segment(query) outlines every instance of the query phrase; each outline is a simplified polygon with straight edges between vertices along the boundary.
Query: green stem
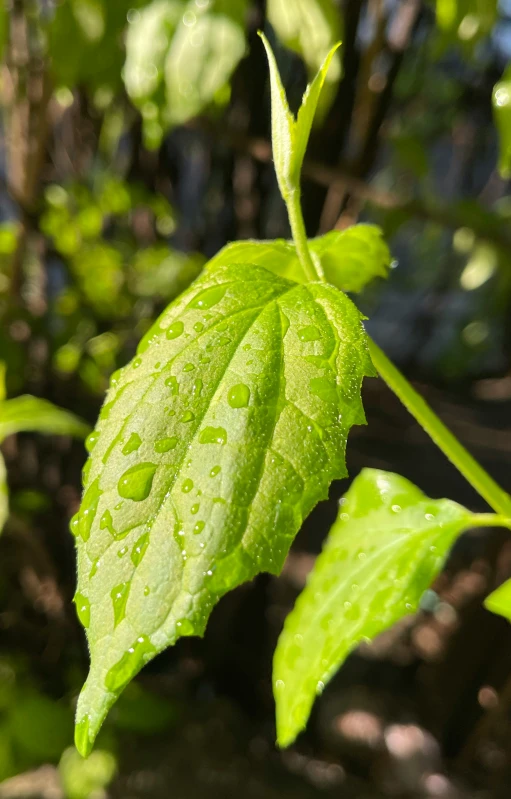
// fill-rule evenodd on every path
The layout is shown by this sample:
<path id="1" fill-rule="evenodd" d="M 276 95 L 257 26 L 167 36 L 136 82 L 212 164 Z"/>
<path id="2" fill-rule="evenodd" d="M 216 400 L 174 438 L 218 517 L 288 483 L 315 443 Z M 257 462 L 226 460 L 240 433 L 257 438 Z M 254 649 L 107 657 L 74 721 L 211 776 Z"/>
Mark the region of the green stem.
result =
<path id="1" fill-rule="evenodd" d="M 504 527 L 511 530 L 511 518 L 506 518 L 506 517 L 494 514 L 472 514 L 471 523 L 474 527 Z"/>
<path id="2" fill-rule="evenodd" d="M 413 388 L 407 380 L 391 362 L 377 344 L 369 338 L 368 342 L 372 360 L 381 377 L 428 434 L 434 442 L 468 481 L 498 514 L 504 517 L 511 517 L 511 496 L 504 491 L 478 463 L 440 420 L 425 401 Z"/>
<path id="3" fill-rule="evenodd" d="M 320 266 L 315 264 L 309 250 L 304 222 L 302 214 L 300 199 L 300 190 L 296 187 L 285 199 L 293 238 L 299 259 L 308 280 L 312 282 L 325 281 L 325 279 Z"/>

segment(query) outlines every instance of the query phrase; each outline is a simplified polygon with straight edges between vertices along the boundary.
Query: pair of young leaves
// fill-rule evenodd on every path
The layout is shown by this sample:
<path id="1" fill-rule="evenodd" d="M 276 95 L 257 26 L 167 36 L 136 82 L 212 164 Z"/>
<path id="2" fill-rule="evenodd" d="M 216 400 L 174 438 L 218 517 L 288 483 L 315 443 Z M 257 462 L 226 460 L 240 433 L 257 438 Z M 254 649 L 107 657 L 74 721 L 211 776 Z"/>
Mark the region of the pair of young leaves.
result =
<path id="1" fill-rule="evenodd" d="M 279 573 L 292 540 L 312 507 L 326 495 L 331 481 L 345 476 L 345 444 L 351 425 L 365 422 L 359 391 L 364 375 L 374 375 L 361 315 L 343 290 L 359 290 L 372 276 L 386 274 L 390 257 L 376 227 L 359 226 L 308 242 L 318 274 L 326 273 L 329 282 L 308 282 L 292 242 L 240 242 L 227 246 L 206 268 L 202 276 L 164 312 L 140 344 L 136 358 L 114 377 L 95 432 L 87 440 L 90 458 L 84 471 L 85 492 L 79 513 L 72 523 L 78 550 L 77 612 L 87 631 L 91 655 L 90 672 L 78 702 L 76 745 L 86 756 L 109 709 L 121 691 L 146 662 L 182 635 L 202 635 L 213 605 L 226 592 L 262 571 Z M 401 477 L 366 470 L 353 484 L 309 584 L 287 622 L 276 652 L 274 673 L 279 743 L 288 744 L 305 724 L 315 696 L 356 643 L 379 632 L 405 613 L 413 611 L 455 536 L 478 519 L 449 500 L 430 501 Z M 277 173 L 284 200 L 297 191 L 300 169 L 319 94 L 332 52 L 309 88 L 296 121 L 290 114 L 273 56 L 267 44 L 272 84 L 273 141 Z"/>

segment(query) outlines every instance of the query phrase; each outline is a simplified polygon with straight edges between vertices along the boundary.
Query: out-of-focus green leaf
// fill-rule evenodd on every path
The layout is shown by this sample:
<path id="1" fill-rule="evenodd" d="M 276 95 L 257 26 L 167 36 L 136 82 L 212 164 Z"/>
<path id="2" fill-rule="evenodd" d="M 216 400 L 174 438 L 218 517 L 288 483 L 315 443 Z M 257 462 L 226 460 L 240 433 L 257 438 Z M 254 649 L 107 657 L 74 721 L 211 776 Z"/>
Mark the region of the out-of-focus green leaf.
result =
<path id="1" fill-rule="evenodd" d="M 341 504 L 338 516 L 305 587 L 287 618 L 275 652 L 273 673 L 277 715 L 277 735 L 280 746 L 288 746 L 306 724 L 314 700 L 357 644 L 373 638 L 405 615 L 416 611 L 422 595 L 439 571 L 452 544 L 462 531 L 479 522 L 467 509 L 449 500 L 431 500 L 406 479 L 398 475 L 366 468 L 354 481 Z"/>
<path id="2" fill-rule="evenodd" d="M 79 438 L 84 438 L 90 430 L 89 425 L 70 412 L 59 408 L 45 400 L 28 395 L 24 395 L 13 399 L 5 400 L 0 404 L 0 441 L 4 440 L 7 436 L 24 431 L 31 431 L 52 434 L 58 434 L 75 436 Z"/>
<path id="3" fill-rule="evenodd" d="M 511 622 L 511 580 L 508 580 L 501 585 L 486 598 L 484 603 L 487 609 L 494 613 L 502 616 Z"/>
<path id="4" fill-rule="evenodd" d="M 509 179 L 511 176 L 511 63 L 507 68 L 501 81 L 495 85 L 492 96 L 493 110 L 495 122 L 499 135 L 499 172 L 504 179 Z"/>
<path id="5" fill-rule="evenodd" d="M 319 99 L 329 68 L 338 46 L 334 45 L 322 63 L 311 84 L 307 87 L 296 120 L 290 110 L 273 51 L 266 37 L 261 33 L 260 35 L 266 50 L 270 74 L 271 98 L 272 142 L 274 165 L 279 187 L 283 198 L 286 202 L 293 192 L 299 191 L 301 169 Z"/>
<path id="6" fill-rule="evenodd" d="M 247 0 L 212 0 L 198 3 L 193 0 L 156 0 L 133 17 L 128 32 L 126 46 L 127 51 L 124 78 L 128 94 L 143 114 L 146 143 L 157 147 L 166 128 L 185 122 L 212 105 L 223 106 L 229 98 L 228 83 L 232 73 L 245 51 L 245 18 L 248 6 Z"/>
<path id="7" fill-rule="evenodd" d="M 105 797 L 105 790 L 113 779 L 117 771 L 117 762 L 115 756 L 110 752 L 103 749 L 98 749 L 85 759 L 78 753 L 74 747 L 69 747 L 62 754 L 58 768 L 65 794 L 67 799 L 91 799 L 91 797 Z"/>
<path id="8" fill-rule="evenodd" d="M 391 258 L 389 250 L 383 238 L 381 229 L 374 225 L 359 224 L 342 231 L 333 231 L 323 236 L 308 240 L 309 248 L 314 258 L 318 259 L 328 282 L 345 291 L 359 292 L 375 277 L 387 278 Z M 250 240 L 226 245 L 207 265 L 208 271 L 223 265 L 234 263 L 258 264 L 283 277 L 302 283 L 307 281 L 293 243 L 285 240 L 263 241 Z"/>
<path id="9" fill-rule="evenodd" d="M 11 711 L 10 722 L 11 734 L 17 749 L 26 754 L 36 762 L 43 762 L 47 760 L 56 761 L 72 739 L 72 711 L 64 705 L 39 694 L 30 693 L 19 697 Z"/>
<path id="10" fill-rule="evenodd" d="M 302 57 L 306 65 L 310 78 L 316 75 L 327 53 L 342 39 L 343 31 L 341 6 L 332 0 L 267 0 L 267 17 L 275 32 L 284 45 Z M 332 66 L 324 78 L 326 85 L 322 96 L 320 108 L 320 118 L 328 107 L 341 77 L 341 57 L 339 51 L 331 54 Z"/>
<path id="11" fill-rule="evenodd" d="M 489 35 L 496 21 L 497 16 L 498 0 L 436 0 L 436 17 L 437 25 L 443 36 L 446 44 L 456 42 L 470 49 L 479 41 Z"/>
<path id="12" fill-rule="evenodd" d="M 121 73 L 124 55 L 123 50 L 123 33 L 127 23 L 128 14 L 134 15 L 141 0 L 67 0 L 56 4 L 56 9 L 48 27 L 48 50 L 51 60 L 52 70 L 56 83 L 73 88 L 82 84 L 92 88 L 108 86 L 116 89 L 121 83 Z"/>
<path id="13" fill-rule="evenodd" d="M 151 297 L 158 296 L 167 300 L 173 299 L 182 291 L 200 274 L 204 261 L 202 256 L 182 253 L 172 249 L 165 244 L 139 250 L 133 261 L 128 280 L 129 285 L 137 295 Z"/>
<path id="14" fill-rule="evenodd" d="M 331 481 L 345 473 L 344 449 L 351 425 L 364 422 L 360 391 L 363 374 L 374 374 L 359 311 L 345 295 L 331 286 L 317 283 L 304 286 L 284 280 L 258 266 L 229 265 L 204 274 L 167 310 L 146 334 L 132 363 L 114 376 L 95 432 L 87 439 L 91 456 L 84 474 L 85 490 L 80 511 L 71 523 L 78 550 L 77 611 L 87 631 L 92 664 L 77 706 L 76 746 L 87 754 L 110 707 L 143 665 L 183 635 L 202 635 L 213 606 L 228 591 L 262 571 L 279 572 L 293 538 L 313 506 L 324 496 Z"/>

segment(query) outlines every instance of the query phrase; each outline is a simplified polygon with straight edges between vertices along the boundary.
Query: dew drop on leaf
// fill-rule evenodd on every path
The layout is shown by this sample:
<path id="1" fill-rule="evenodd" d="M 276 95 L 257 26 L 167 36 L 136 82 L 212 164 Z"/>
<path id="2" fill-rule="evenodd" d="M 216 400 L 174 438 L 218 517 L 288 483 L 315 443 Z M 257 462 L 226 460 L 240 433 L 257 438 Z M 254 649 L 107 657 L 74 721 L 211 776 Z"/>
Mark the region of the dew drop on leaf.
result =
<path id="1" fill-rule="evenodd" d="M 122 450 L 122 454 L 127 455 L 137 450 L 142 445 L 142 441 L 137 432 L 133 432 L 127 442 L 124 446 Z"/>
<path id="2" fill-rule="evenodd" d="M 191 302 L 189 307 L 196 308 L 204 310 L 208 310 L 217 304 L 223 297 L 226 291 L 226 286 L 218 285 L 205 289 L 197 294 Z"/>
<path id="3" fill-rule="evenodd" d="M 114 693 L 119 693 L 140 669 L 148 659 L 149 659 L 157 652 L 147 636 L 141 634 L 128 650 L 124 653 L 120 659 L 107 673 L 105 680 L 105 685 L 108 690 Z"/>
<path id="4" fill-rule="evenodd" d="M 135 567 L 139 565 L 146 551 L 149 544 L 149 531 L 147 531 L 138 539 L 133 548 L 131 554 L 131 559 Z"/>
<path id="5" fill-rule="evenodd" d="M 116 537 L 116 532 L 113 525 L 113 521 L 111 512 L 107 508 L 103 514 L 100 521 L 100 529 L 106 529 L 112 536 Z"/>
<path id="6" fill-rule="evenodd" d="M 195 415 L 192 411 L 188 410 L 186 411 L 185 411 L 181 418 L 181 422 L 186 423 L 193 421 L 195 419 Z"/>
<path id="7" fill-rule="evenodd" d="M 170 340 L 175 339 L 182 335 L 184 330 L 184 326 L 182 321 L 176 321 L 167 328 L 166 333 L 166 338 Z"/>
<path id="8" fill-rule="evenodd" d="M 160 453 L 164 453 L 173 450 L 176 446 L 178 442 L 178 438 L 174 436 L 172 437 L 167 437 L 157 440 L 154 444 L 154 448 L 155 452 Z"/>
<path id="9" fill-rule="evenodd" d="M 242 383 L 240 383 L 231 388 L 228 393 L 228 403 L 233 408 L 240 408 L 245 407 L 248 405 L 250 397 L 250 390 L 248 386 Z"/>
<path id="10" fill-rule="evenodd" d="M 212 477 L 212 478 L 216 476 L 220 473 L 221 469 L 221 465 L 217 465 L 213 467 L 210 472 L 210 477 Z"/>
<path id="11" fill-rule="evenodd" d="M 310 325 L 302 328 L 298 331 L 298 336 L 300 340 L 304 342 L 315 341 L 321 338 L 320 332 L 316 326 Z"/>
<path id="12" fill-rule="evenodd" d="M 172 375 L 173 376 L 171 376 L 165 380 L 165 386 L 166 386 L 171 389 L 171 391 L 173 395 L 177 395 L 179 392 L 179 385 L 176 377 Z"/>
<path id="13" fill-rule="evenodd" d="M 204 324 L 200 322 L 196 322 L 193 327 L 196 332 L 199 333 L 204 329 Z"/>
<path id="14" fill-rule="evenodd" d="M 96 431 L 94 431 L 89 434 L 85 440 L 85 446 L 86 450 L 90 453 L 93 449 L 99 439 L 100 434 Z"/>
<path id="15" fill-rule="evenodd" d="M 225 429 L 221 427 L 205 427 L 201 432 L 199 438 L 199 442 L 202 444 L 213 444 L 215 443 L 223 445 L 227 442 L 227 433 Z"/>
<path id="16" fill-rule="evenodd" d="M 182 491 L 185 493 L 189 493 L 193 488 L 194 484 L 192 480 L 188 478 L 184 481 L 183 482 L 182 487 Z"/>
<path id="17" fill-rule="evenodd" d="M 195 369 L 195 365 L 192 363 L 190 362 L 186 364 L 185 365 L 183 369 L 184 372 L 189 372 Z"/>
<path id="18" fill-rule="evenodd" d="M 111 591 L 111 597 L 113 606 L 114 618 L 114 628 L 125 618 L 126 606 L 130 588 L 130 582 L 124 582 L 114 587 Z"/>
<path id="19" fill-rule="evenodd" d="M 88 628 L 90 623 L 90 602 L 84 595 L 79 592 L 77 592 L 74 597 L 74 601 L 76 608 L 76 612 L 79 620 L 84 628 Z"/>
<path id="20" fill-rule="evenodd" d="M 205 521 L 198 521 L 195 525 L 193 529 L 193 533 L 197 535 L 201 533 L 204 529 L 205 525 Z"/>
<path id="21" fill-rule="evenodd" d="M 118 485 L 118 492 L 121 497 L 135 501 L 141 501 L 147 498 L 150 493 L 154 476 L 156 469 L 156 465 L 149 462 L 143 462 L 132 467 L 125 471 L 119 480 Z"/>

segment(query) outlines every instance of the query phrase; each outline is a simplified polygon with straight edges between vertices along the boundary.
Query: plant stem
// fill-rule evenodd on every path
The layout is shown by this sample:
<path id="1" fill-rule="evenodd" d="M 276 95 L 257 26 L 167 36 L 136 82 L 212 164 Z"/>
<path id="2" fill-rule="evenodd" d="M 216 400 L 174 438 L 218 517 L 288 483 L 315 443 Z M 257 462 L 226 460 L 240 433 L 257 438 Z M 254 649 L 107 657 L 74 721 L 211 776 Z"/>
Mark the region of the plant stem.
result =
<path id="1" fill-rule="evenodd" d="M 504 491 L 478 463 L 440 420 L 422 397 L 414 389 L 373 340 L 368 338 L 369 350 L 374 364 L 382 378 L 428 434 L 434 442 L 475 489 L 500 516 L 511 518 L 511 496 Z"/>
<path id="2" fill-rule="evenodd" d="M 503 516 L 494 514 L 474 514 L 471 520 L 473 527 L 503 527 L 511 529 L 511 518 L 507 518 Z"/>
<path id="3" fill-rule="evenodd" d="M 307 237 L 301 208 L 300 197 L 300 191 L 297 187 L 285 198 L 292 234 L 299 259 L 308 280 L 312 282 L 324 282 L 325 279 L 320 266 L 315 264 L 308 248 Z"/>

